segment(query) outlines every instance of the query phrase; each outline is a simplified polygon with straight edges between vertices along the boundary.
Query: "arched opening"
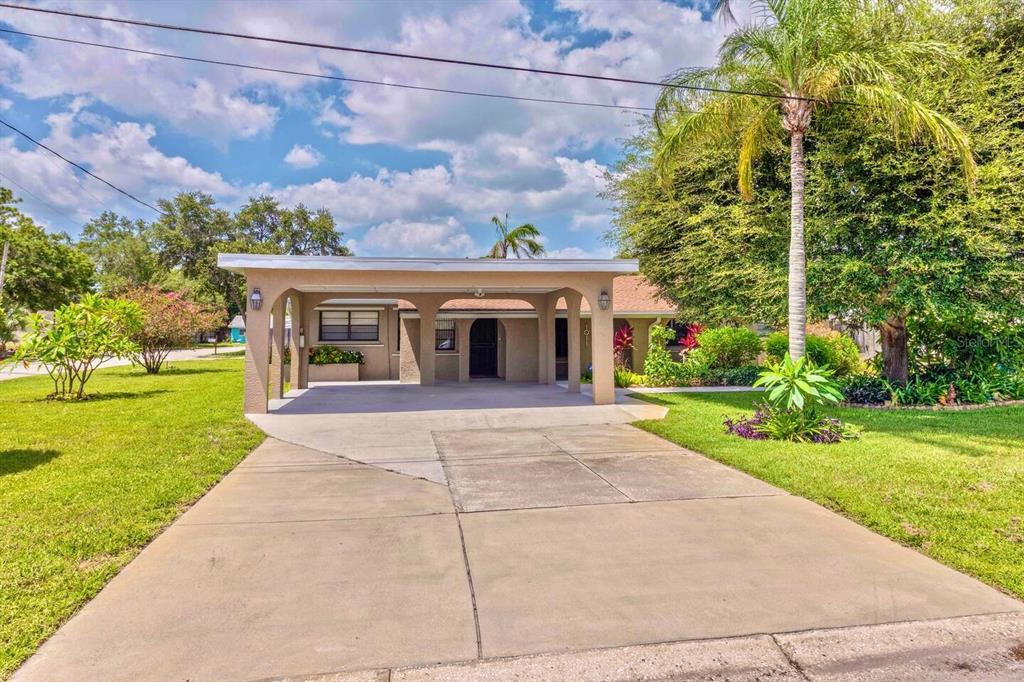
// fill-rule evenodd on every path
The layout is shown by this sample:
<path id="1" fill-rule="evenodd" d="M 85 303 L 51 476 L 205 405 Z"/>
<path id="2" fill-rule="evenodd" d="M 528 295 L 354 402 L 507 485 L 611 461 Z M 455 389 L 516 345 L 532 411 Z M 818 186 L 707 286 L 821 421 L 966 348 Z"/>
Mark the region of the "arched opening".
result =
<path id="1" fill-rule="evenodd" d="M 471 378 L 497 378 L 499 374 L 499 338 L 498 327 L 499 321 L 495 318 L 480 318 L 473 321 L 470 332 L 469 374 Z"/>

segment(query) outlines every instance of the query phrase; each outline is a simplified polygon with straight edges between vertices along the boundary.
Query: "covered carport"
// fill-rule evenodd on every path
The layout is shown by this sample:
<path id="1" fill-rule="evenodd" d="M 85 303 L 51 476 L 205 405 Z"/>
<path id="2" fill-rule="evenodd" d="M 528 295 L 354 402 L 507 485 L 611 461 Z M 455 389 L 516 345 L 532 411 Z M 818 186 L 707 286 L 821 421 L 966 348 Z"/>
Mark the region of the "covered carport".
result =
<path id="1" fill-rule="evenodd" d="M 375 300 L 384 297 L 406 300 L 416 307 L 421 330 L 433 328 L 441 307 L 449 300 L 470 298 L 527 300 L 537 311 L 537 383 L 555 385 L 555 310 L 560 299 L 565 301 L 570 330 L 578 330 L 581 300 L 586 300 L 591 310 L 593 403 L 608 404 L 615 402 L 613 347 L 613 280 L 617 275 L 637 273 L 639 264 L 633 259 L 470 259 L 380 258 L 238 254 L 219 254 L 218 266 L 246 276 L 246 300 L 245 413 L 253 414 L 267 413 L 268 399 L 282 397 L 284 357 L 287 349 L 291 356 L 291 387 L 306 388 L 310 379 L 305 348 L 305 331 L 311 328 L 312 312 L 317 302 L 330 298 Z M 419 334 L 418 382 L 428 387 L 435 383 L 435 352 L 433 335 Z M 580 366 L 580 333 L 569 331 L 568 348 L 570 366 Z M 579 377 L 570 372 L 566 390 L 579 393 Z M 291 310 L 292 332 L 290 339 L 285 336 L 286 303 Z"/>

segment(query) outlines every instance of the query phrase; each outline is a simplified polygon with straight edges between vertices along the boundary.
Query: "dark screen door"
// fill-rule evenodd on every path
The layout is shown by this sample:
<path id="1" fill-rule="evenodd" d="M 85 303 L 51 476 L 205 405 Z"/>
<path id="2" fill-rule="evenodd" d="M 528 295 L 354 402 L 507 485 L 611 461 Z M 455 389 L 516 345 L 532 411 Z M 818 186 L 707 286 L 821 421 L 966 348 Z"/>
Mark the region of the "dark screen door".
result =
<path id="1" fill-rule="evenodd" d="M 497 360 L 497 319 L 479 319 L 473 322 L 470 332 L 470 377 L 496 377 L 498 365 Z"/>

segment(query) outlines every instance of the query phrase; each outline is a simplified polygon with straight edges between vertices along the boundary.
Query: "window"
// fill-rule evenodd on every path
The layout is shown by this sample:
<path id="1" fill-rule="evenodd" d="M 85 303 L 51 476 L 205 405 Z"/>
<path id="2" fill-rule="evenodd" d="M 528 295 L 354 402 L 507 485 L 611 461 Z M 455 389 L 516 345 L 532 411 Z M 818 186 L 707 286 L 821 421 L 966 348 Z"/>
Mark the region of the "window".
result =
<path id="1" fill-rule="evenodd" d="M 435 349 L 438 351 L 456 351 L 456 327 L 455 320 L 451 319 L 437 319 L 435 322 Z"/>
<path id="2" fill-rule="evenodd" d="M 377 341 L 379 337 L 379 313 L 375 311 L 320 311 L 319 341 Z"/>

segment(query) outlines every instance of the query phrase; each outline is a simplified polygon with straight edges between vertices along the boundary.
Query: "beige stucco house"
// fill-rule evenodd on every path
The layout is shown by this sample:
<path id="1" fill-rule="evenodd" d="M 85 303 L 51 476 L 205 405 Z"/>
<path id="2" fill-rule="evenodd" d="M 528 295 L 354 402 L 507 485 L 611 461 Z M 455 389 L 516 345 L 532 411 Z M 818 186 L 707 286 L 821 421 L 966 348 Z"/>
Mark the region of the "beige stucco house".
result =
<path id="1" fill-rule="evenodd" d="M 637 273 L 636 260 L 598 259 L 581 260 L 401 259 L 220 254 L 219 265 L 247 276 L 246 413 L 266 412 L 268 397 L 280 397 L 285 363 L 290 364 L 292 387 L 305 388 L 310 381 L 349 379 L 430 384 L 491 378 L 512 382 L 566 383 L 568 391 L 579 391 L 580 372 L 592 367 L 595 403 L 614 401 L 612 338 L 614 329 L 628 323 L 634 328 L 633 367 L 641 368 L 647 349 L 647 329 L 655 320 L 671 321 L 675 311 Z M 323 344 L 362 352 L 364 359 L 355 376 L 355 367 L 309 366 L 307 350 Z M 291 348 L 285 349 L 285 315 L 291 315 Z"/>

